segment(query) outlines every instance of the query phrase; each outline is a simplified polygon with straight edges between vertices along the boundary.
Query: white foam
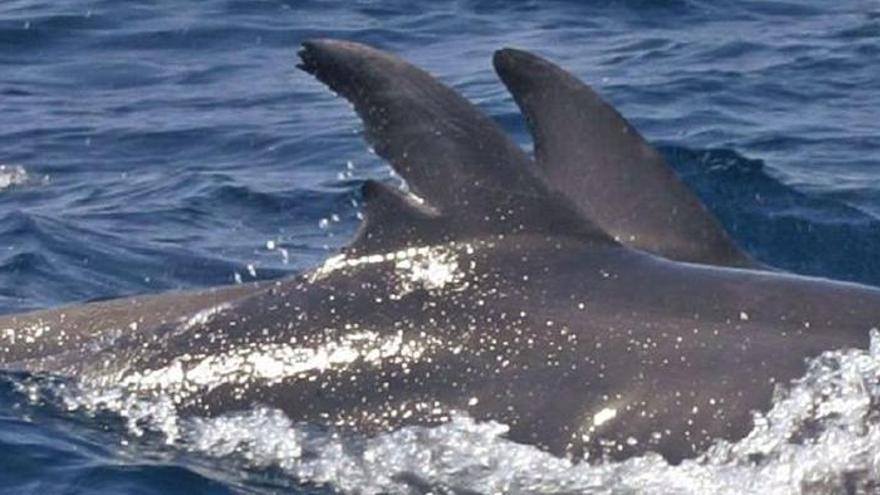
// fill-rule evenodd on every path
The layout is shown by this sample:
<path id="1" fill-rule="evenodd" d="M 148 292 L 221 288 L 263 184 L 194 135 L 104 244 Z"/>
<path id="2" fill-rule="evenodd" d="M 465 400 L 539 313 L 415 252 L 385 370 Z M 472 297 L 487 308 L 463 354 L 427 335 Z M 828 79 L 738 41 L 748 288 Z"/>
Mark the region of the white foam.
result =
<path id="1" fill-rule="evenodd" d="M 479 422 L 455 412 L 449 422 L 437 427 L 409 427 L 371 438 L 347 436 L 291 422 L 282 412 L 264 408 L 213 418 L 182 418 L 175 413 L 174 402 L 161 394 L 148 401 L 113 389 L 81 390 L 67 398 L 68 407 L 87 411 L 112 410 L 123 416 L 135 436 L 150 428 L 165 434 L 171 444 L 209 456 L 234 457 L 253 467 L 277 467 L 294 479 L 331 486 L 345 492 L 372 494 L 425 492 L 532 493 L 771 494 L 872 493 L 880 483 L 880 423 L 877 404 L 880 400 L 880 336 L 873 330 L 871 351 L 849 350 L 827 352 L 812 362 L 806 376 L 776 394 L 771 411 L 756 416 L 756 428 L 739 442 L 719 442 L 703 456 L 672 467 L 658 455 L 648 455 L 621 462 L 608 462 L 600 465 L 578 464 L 505 439 L 506 426 L 492 422 Z"/>
<path id="2" fill-rule="evenodd" d="M 0 190 L 2 190 L 12 186 L 23 184 L 28 181 L 29 176 L 25 168 L 19 165 L 0 164 Z"/>

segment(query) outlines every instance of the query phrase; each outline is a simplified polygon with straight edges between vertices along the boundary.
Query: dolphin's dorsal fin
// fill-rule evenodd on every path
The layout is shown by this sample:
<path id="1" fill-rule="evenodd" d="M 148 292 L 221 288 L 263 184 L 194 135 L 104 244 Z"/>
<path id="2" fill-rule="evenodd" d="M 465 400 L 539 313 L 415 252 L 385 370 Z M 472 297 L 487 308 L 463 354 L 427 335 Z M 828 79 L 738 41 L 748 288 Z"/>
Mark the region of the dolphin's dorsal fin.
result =
<path id="1" fill-rule="evenodd" d="M 413 197 L 394 187 L 372 180 L 366 180 L 361 189 L 361 197 L 364 204 L 362 212 L 364 219 L 353 242 L 346 247 L 346 251 L 353 254 L 362 255 L 383 252 L 390 249 L 443 242 L 448 229 L 443 218 L 437 212 Z"/>
<path id="2" fill-rule="evenodd" d="M 494 66 L 524 114 L 534 139 L 536 160 L 550 182 L 575 202 L 583 213 L 623 244 L 676 260 L 727 266 L 757 266 L 754 262 L 735 245 L 716 219 L 681 181 L 656 149 L 646 142 L 625 119 L 589 87 L 561 68 L 535 55 L 520 50 L 504 49 L 495 53 Z"/>
<path id="3" fill-rule="evenodd" d="M 550 187 L 526 154 L 501 131 L 496 124 L 454 91 L 440 83 L 426 72 L 392 55 L 358 43 L 334 40 L 315 40 L 302 43 L 300 68 L 312 74 L 351 102 L 364 123 L 366 137 L 378 154 L 390 162 L 397 173 L 405 179 L 412 192 L 422 199 L 442 217 L 448 219 L 444 235 L 455 236 L 501 233 L 534 233 L 575 237 L 589 242 L 615 244 L 611 237 L 582 215 L 574 203 Z M 398 247 L 402 240 L 381 235 L 387 249 Z"/>

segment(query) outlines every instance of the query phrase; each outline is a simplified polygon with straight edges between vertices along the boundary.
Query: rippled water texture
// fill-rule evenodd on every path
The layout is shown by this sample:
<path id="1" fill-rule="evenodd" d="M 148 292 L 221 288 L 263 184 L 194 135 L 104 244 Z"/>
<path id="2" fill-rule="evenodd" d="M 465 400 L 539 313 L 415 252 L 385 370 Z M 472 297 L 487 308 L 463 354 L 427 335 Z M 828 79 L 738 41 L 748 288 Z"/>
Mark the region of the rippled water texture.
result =
<path id="1" fill-rule="evenodd" d="M 743 246 L 765 262 L 795 271 L 880 285 L 880 6 L 876 1 L 796 2 L 759 1 L 427 2 L 206 0 L 197 2 L 3 0 L 0 13 L 0 312 L 13 312 L 65 303 L 282 276 L 316 265 L 346 242 L 358 224 L 358 186 L 364 178 L 390 179 L 388 167 L 366 149 L 351 108 L 294 67 L 298 42 L 316 36 L 341 37 L 380 45 L 428 69 L 478 104 L 526 147 L 531 144 L 519 112 L 491 70 L 490 54 L 502 45 L 531 49 L 551 58 L 594 85 L 659 146 Z M 707 459 L 673 468 L 653 457 L 599 467 L 575 466 L 499 438 L 504 427 L 461 418 L 438 430 L 410 429 L 375 439 L 343 439 L 294 426 L 272 411 L 256 410 L 215 422 L 180 424 L 185 446 L 167 447 L 160 428 L 145 429 L 74 403 L 14 375 L 0 377 L 0 491 L 11 493 L 196 493 L 369 491 L 519 491 L 621 493 L 709 493 L 871 492 L 880 478 L 876 418 L 877 353 L 845 351 L 821 358 L 804 380 L 779 397 L 763 428 L 735 446 L 720 445 Z"/>

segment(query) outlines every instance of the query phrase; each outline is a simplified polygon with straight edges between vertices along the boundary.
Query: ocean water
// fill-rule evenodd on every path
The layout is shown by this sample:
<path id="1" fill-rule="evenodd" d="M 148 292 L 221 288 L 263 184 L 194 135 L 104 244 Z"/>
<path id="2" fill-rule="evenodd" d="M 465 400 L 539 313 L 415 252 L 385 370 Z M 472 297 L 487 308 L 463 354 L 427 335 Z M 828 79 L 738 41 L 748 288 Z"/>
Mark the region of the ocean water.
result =
<path id="1" fill-rule="evenodd" d="M 3 0 L 0 4 L 0 313 L 106 298 L 280 277 L 312 267 L 344 245 L 358 226 L 359 184 L 367 178 L 390 180 L 389 167 L 365 148 L 359 122 L 347 104 L 295 67 L 298 43 L 310 37 L 337 37 L 375 44 L 421 65 L 468 97 L 528 148 L 531 142 L 517 108 L 491 70 L 491 53 L 504 45 L 529 49 L 553 59 L 593 85 L 658 146 L 742 246 L 762 261 L 796 272 L 880 285 L 880 5 L 876 0 L 802 1 L 458 1 L 454 2 L 269 0 L 137 1 L 82 0 Z M 801 381 L 784 388 L 748 438 L 734 444 L 719 443 L 706 457 L 674 467 L 653 456 L 595 466 L 575 465 L 503 439 L 504 426 L 461 418 L 437 429 L 413 428 L 374 438 L 341 438 L 293 425 L 275 411 L 256 409 L 212 422 L 179 422 L 159 405 L 126 404 L 122 416 L 96 407 L 115 398 L 64 395 L 63 387 L 0 373 L 0 493 L 427 493 L 870 493 L 880 488 L 880 350 L 829 350 Z"/>

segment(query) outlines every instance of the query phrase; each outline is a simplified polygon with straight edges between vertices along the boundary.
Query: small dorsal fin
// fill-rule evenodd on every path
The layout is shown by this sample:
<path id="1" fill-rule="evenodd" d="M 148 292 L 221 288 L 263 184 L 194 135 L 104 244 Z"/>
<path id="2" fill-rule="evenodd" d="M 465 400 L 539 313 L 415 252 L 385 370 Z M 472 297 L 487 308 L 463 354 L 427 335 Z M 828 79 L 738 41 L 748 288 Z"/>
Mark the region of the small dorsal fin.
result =
<path id="1" fill-rule="evenodd" d="M 465 235 L 503 233 L 535 233 L 575 237 L 594 242 L 615 244 L 613 239 L 581 214 L 574 203 L 550 187 L 525 153 L 492 121 L 462 97 L 424 71 L 388 53 L 357 43 L 335 40 L 312 40 L 303 43 L 300 68 L 312 74 L 351 102 L 364 123 L 367 138 L 378 154 L 387 160 L 415 193 L 447 219 L 448 235 Z"/>
<path id="2" fill-rule="evenodd" d="M 495 53 L 494 66 L 524 114 L 534 139 L 536 160 L 550 182 L 577 204 L 581 212 L 623 244 L 676 260 L 726 266 L 758 266 L 734 244 L 717 220 L 682 182 L 661 156 L 616 110 L 603 100 L 589 87 L 559 67 L 535 55 L 515 49 L 503 49 Z"/>
<path id="3" fill-rule="evenodd" d="M 448 229 L 443 219 L 436 211 L 425 205 L 417 202 L 414 198 L 391 186 L 372 180 L 366 180 L 361 189 L 361 197 L 364 204 L 362 212 L 364 219 L 354 240 L 345 250 L 350 253 L 360 255 L 379 253 L 411 246 L 443 242 Z"/>

